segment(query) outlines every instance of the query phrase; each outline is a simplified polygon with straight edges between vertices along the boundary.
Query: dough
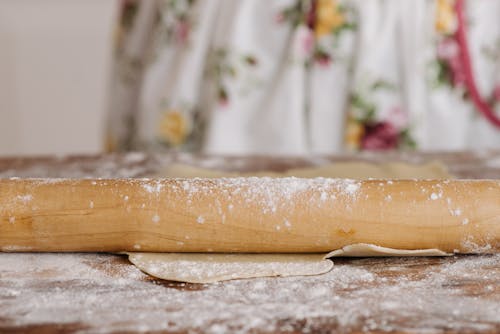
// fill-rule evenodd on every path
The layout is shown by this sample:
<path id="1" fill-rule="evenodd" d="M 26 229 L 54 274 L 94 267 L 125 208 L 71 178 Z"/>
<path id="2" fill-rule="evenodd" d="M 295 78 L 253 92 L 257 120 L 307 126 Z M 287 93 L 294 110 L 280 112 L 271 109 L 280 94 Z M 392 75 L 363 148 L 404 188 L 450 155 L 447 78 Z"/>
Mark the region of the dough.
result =
<path id="1" fill-rule="evenodd" d="M 129 253 L 129 260 L 141 270 L 153 276 L 168 280 L 195 283 L 207 283 L 235 279 L 274 276 L 284 276 L 317 275 L 330 271 L 333 266 L 333 262 L 327 259 L 331 257 L 348 256 L 439 256 L 451 255 L 437 249 L 417 250 L 403 250 L 387 248 L 368 244 L 354 244 L 332 251 L 325 256 L 316 254 L 241 254 L 161 253 Z M 182 164 L 172 164 L 158 176 L 165 177 L 183 177 L 187 178 L 196 177 L 213 178 L 243 176 L 262 176 L 283 177 L 292 176 L 305 178 L 324 177 L 335 178 L 366 179 L 370 178 L 383 179 L 439 179 L 452 178 L 445 166 L 437 162 L 418 165 L 399 163 L 374 164 L 361 162 L 340 162 L 338 163 L 309 168 L 291 169 L 283 173 L 264 171 L 253 173 L 238 173 L 204 169 Z"/>
<path id="2" fill-rule="evenodd" d="M 325 256 L 325 258 L 338 257 L 378 257 L 401 256 L 450 256 L 454 254 L 444 252 L 438 249 L 427 249 L 407 250 L 388 248 L 375 245 L 371 244 L 360 243 L 346 246 L 340 249 L 332 251 Z"/>
<path id="3" fill-rule="evenodd" d="M 209 283 L 234 279 L 277 276 L 298 276 L 317 275 L 326 273 L 332 269 L 333 262 L 325 258 L 323 254 L 227 254 L 205 253 L 129 253 L 129 260 L 141 270 L 153 276 L 168 280 L 195 283 Z"/>
<path id="4" fill-rule="evenodd" d="M 263 171 L 251 173 L 239 173 L 200 168 L 182 164 L 174 164 L 170 165 L 157 176 L 164 177 L 180 177 L 191 178 L 195 177 L 212 178 L 227 177 L 250 176 L 293 177 L 310 178 L 320 177 L 331 178 L 345 178 L 361 180 L 370 178 L 377 179 L 445 179 L 454 178 L 449 173 L 443 164 L 434 161 L 425 164 L 415 165 L 405 163 L 395 162 L 379 164 L 360 162 L 341 162 L 314 167 L 291 169 L 281 173 L 269 171 Z"/>

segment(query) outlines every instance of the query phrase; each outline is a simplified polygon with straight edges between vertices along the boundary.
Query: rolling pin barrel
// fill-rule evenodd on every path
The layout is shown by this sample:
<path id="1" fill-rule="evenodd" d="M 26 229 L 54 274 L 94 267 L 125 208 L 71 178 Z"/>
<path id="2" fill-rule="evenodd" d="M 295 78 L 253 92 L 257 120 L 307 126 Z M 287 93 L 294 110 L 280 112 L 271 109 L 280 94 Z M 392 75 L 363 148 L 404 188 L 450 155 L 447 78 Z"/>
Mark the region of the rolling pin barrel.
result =
<path id="1" fill-rule="evenodd" d="M 224 178 L 220 179 L 103 179 L 96 180 L 46 179 L 0 179 L 0 250 L 5 251 L 97 251 L 108 252 L 131 251 L 172 252 L 326 252 L 356 243 L 368 243 L 391 248 L 406 249 L 436 248 L 448 252 L 477 253 L 498 251 L 500 247 L 500 181 L 488 180 L 412 180 L 384 181 L 376 180 L 358 181 L 342 179 L 256 178 Z"/>

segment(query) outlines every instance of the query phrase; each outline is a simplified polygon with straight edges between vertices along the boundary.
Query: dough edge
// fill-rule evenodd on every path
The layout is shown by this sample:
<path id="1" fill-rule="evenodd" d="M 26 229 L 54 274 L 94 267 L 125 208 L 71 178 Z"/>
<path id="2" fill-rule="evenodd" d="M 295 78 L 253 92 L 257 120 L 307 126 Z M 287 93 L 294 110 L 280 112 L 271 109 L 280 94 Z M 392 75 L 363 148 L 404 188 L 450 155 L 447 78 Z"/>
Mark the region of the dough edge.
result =
<path id="1" fill-rule="evenodd" d="M 413 250 L 389 248 L 367 243 L 358 243 L 345 246 L 339 249 L 332 251 L 325 255 L 325 258 L 340 257 L 387 257 L 416 256 L 452 256 L 453 254 L 444 252 L 444 251 L 437 249 L 417 249 Z"/>
<path id="2" fill-rule="evenodd" d="M 333 257 L 387 257 L 416 256 L 452 256 L 453 254 L 436 249 L 423 249 L 409 250 L 389 248 L 365 243 L 359 243 L 342 247 L 327 254 L 246 254 L 206 253 L 151 253 L 127 252 L 129 261 L 142 271 L 154 277 L 172 281 L 204 284 L 239 279 L 246 279 L 264 277 L 314 276 L 328 273 L 334 267 Z M 218 271 L 221 266 L 225 266 L 222 271 Z"/>
<path id="3" fill-rule="evenodd" d="M 313 276 L 328 273 L 333 267 L 333 262 L 325 258 L 323 254 L 237 254 L 215 253 L 127 253 L 129 261 L 142 271 L 152 276 L 166 280 L 191 283 L 214 283 L 222 281 L 263 277 Z"/>

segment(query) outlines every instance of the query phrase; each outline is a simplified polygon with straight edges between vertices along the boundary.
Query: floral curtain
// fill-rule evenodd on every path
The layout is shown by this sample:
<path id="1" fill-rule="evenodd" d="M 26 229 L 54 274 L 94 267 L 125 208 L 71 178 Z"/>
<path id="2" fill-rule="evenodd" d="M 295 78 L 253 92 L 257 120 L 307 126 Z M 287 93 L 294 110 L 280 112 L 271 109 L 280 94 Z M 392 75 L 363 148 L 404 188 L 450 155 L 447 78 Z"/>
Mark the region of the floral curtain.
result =
<path id="1" fill-rule="evenodd" d="M 500 0 L 248 0 L 148 0 L 123 2 L 122 19 L 117 30 L 117 55 L 113 101 L 109 125 L 109 149 L 175 149 L 232 154 L 262 153 L 279 154 L 328 153 L 365 150 L 466 149 L 485 147 L 500 147 L 500 124 L 496 123 L 500 114 Z"/>

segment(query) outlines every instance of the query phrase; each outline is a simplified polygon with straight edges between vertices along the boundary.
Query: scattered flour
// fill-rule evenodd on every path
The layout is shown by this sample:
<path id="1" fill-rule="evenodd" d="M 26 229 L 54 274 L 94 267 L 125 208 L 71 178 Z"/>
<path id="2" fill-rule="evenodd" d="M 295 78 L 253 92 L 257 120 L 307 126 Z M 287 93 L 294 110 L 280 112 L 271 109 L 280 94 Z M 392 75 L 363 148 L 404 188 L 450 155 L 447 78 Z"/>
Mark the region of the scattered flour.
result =
<path id="1" fill-rule="evenodd" d="M 25 194 L 27 195 L 21 195 L 17 196 L 17 198 L 18 200 L 24 202 L 22 203 L 27 203 L 31 201 L 33 198 L 34 197 L 30 194 Z"/>
<path id="2" fill-rule="evenodd" d="M 229 203 L 227 207 L 230 211 L 237 204 L 241 205 L 241 203 L 235 203 L 231 202 L 233 196 L 242 194 L 246 204 L 252 203 L 259 205 L 262 209 L 263 213 L 276 213 L 280 205 L 289 205 L 290 200 L 307 192 L 310 203 L 319 205 L 329 199 L 333 199 L 328 194 L 337 193 L 352 201 L 356 200 L 358 191 L 360 187 L 360 182 L 348 179 L 315 178 L 311 179 L 306 179 L 291 177 L 278 178 L 262 177 L 238 177 L 234 178 L 204 179 L 195 178 L 189 180 L 181 179 L 177 179 L 177 183 L 168 185 L 174 191 L 185 191 L 189 202 L 200 196 L 212 195 L 214 191 L 221 190 L 216 197 L 223 198 Z M 145 189 L 149 191 L 155 188 L 153 181 L 143 180 Z M 220 202 L 214 204 L 218 209 L 219 213 L 223 215 Z M 160 185 L 157 186 L 161 189 Z"/>
<path id="3" fill-rule="evenodd" d="M 91 254 L 11 254 L 0 254 L 0 299 L 3 323 L 24 326 L 53 323 L 55 318 L 61 325 L 78 323 L 83 325 L 82 333 L 139 331 L 198 332 L 214 333 L 227 332 L 237 333 L 258 332 L 318 332 L 325 328 L 340 332 L 412 332 L 441 333 L 445 330 L 451 332 L 496 332 L 500 326 L 498 310 L 500 306 L 500 255 L 486 256 L 459 256 L 441 259 L 411 258 L 337 260 L 333 269 L 328 274 L 311 277 L 267 278 L 233 281 L 204 285 L 167 282 L 150 278 L 118 256 Z"/>

